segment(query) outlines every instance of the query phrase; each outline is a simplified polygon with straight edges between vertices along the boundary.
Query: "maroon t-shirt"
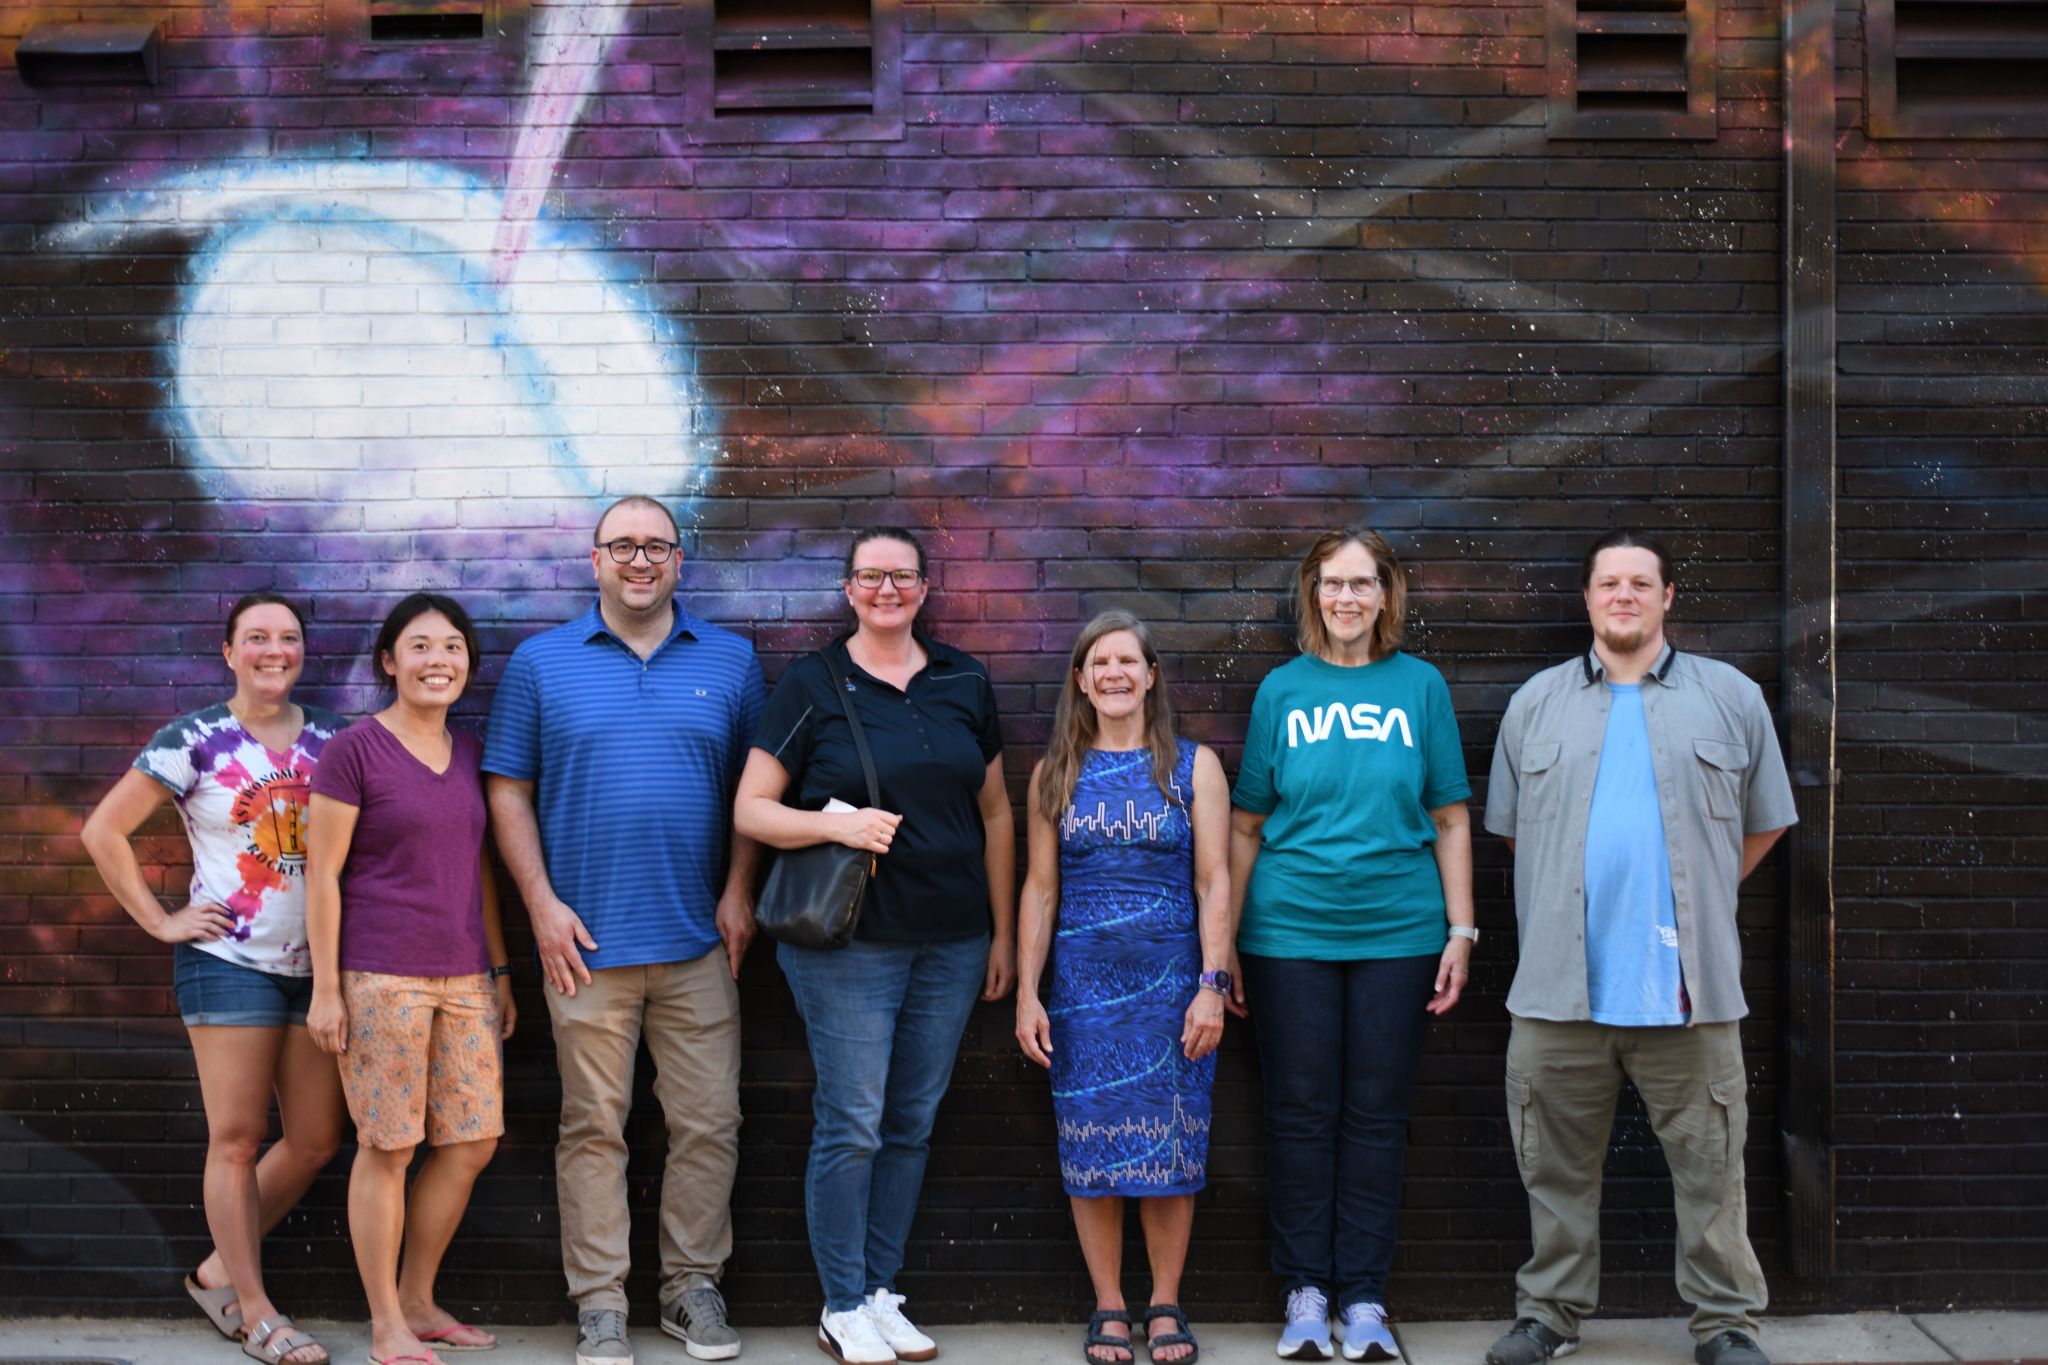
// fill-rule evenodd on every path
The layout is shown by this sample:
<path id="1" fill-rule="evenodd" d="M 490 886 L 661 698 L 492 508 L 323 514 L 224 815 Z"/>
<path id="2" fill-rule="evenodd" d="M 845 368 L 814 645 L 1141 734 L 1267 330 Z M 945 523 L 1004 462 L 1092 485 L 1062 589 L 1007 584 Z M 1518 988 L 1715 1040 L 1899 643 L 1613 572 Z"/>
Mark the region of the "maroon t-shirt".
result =
<path id="1" fill-rule="evenodd" d="M 480 856 L 486 825 L 486 807 L 480 778 L 481 742 L 469 732 L 451 728 L 452 760 L 445 772 L 436 775 L 375 718 L 365 718 L 328 740 L 311 786 L 312 793 L 356 807 L 360 813 L 340 879 L 342 910 L 338 964 L 345 970 L 428 977 L 467 975 L 487 971 L 489 963 L 481 916 Z"/>

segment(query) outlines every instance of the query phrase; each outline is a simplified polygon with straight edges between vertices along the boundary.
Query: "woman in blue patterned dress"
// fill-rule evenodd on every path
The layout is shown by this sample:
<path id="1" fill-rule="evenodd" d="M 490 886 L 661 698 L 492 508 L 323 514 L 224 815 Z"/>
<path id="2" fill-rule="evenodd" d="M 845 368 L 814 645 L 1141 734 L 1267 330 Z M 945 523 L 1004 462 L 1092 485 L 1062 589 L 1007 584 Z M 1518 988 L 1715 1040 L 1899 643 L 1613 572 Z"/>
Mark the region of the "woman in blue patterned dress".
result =
<path id="1" fill-rule="evenodd" d="M 1131 1325 L 1120 1283 L 1125 1197 L 1138 1199 L 1152 1273 L 1150 1305 L 1142 1316 L 1152 1360 L 1160 1365 L 1191 1365 L 1199 1350 L 1177 1301 L 1197 1193 L 1205 1182 L 1214 1058 L 1227 1006 L 1238 1008 L 1229 962 L 1227 841 L 1230 797 L 1221 764 L 1210 749 L 1176 737 L 1157 658 L 1144 625 L 1128 613 L 1112 610 L 1088 623 L 1073 652 L 1047 755 L 1034 768 L 1028 797 L 1029 869 L 1020 907 L 1017 1035 L 1024 1054 L 1051 1072 L 1062 1176 L 1097 1299 L 1086 1342 L 1087 1359 L 1106 1365 L 1132 1361 Z M 1052 947 L 1051 1002 L 1041 1003 L 1037 984 Z"/>

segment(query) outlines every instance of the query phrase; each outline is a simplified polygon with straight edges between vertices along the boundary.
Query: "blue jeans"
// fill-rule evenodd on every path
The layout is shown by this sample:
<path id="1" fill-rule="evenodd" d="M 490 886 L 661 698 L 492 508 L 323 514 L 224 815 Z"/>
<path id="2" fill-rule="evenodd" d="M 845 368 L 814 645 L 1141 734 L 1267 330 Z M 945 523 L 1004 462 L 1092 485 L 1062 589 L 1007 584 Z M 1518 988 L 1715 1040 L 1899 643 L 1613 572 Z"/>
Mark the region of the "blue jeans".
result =
<path id="1" fill-rule="evenodd" d="M 1395 959 L 1320 961 L 1242 956 L 1241 963 L 1261 1058 L 1269 1149 L 1269 1203 L 1273 1234 L 1272 1266 L 1287 1291 L 1310 1285 L 1332 1294 L 1338 1308 L 1361 1302 L 1385 1305 L 1385 1282 L 1393 1259 L 1407 1133 L 1416 1071 L 1439 954 Z"/>
<path id="2" fill-rule="evenodd" d="M 815 951 L 779 944 L 776 953 L 806 1028 L 816 1079 L 813 1103 L 815 1123 L 806 1173 L 805 1204 L 811 1246 L 830 1312 L 850 1311 L 875 1289 L 895 1287 L 925 1170 L 935 1112 L 948 1084 L 966 1022 L 984 981 L 991 940 L 985 935 L 971 939 L 929 944 L 855 943 L 840 951 Z"/>

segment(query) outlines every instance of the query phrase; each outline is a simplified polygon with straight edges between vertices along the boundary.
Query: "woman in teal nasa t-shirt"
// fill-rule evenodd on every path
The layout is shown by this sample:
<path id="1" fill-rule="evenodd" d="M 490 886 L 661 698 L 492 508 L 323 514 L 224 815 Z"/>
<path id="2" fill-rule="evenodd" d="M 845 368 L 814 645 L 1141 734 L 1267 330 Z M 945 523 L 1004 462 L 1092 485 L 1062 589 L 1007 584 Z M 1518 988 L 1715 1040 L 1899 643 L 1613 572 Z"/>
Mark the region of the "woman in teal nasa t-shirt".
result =
<path id="1" fill-rule="evenodd" d="M 1377 532 L 1350 527 L 1326 533 L 1311 546 L 1298 573 L 1301 656 L 1270 673 L 1257 692 L 1234 798 L 1231 865 L 1240 964 L 1261 1050 L 1269 1146 L 1273 1265 L 1288 1295 L 1281 1356 L 1329 1358 L 1329 1310 L 1338 1310 L 1352 1358 L 1398 1358 L 1383 1319 L 1414 1077 L 1428 1015 L 1448 1012 L 1463 989 L 1474 932 L 1467 778 L 1448 689 L 1435 667 L 1400 652 L 1406 586 L 1397 557 Z"/>

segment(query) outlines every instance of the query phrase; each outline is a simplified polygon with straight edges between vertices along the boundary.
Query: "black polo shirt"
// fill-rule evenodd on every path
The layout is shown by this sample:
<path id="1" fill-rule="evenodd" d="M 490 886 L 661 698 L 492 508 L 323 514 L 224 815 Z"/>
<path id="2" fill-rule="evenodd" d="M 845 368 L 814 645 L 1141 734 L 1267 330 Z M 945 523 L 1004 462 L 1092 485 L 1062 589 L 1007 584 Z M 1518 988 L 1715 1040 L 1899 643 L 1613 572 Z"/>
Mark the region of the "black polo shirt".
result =
<path id="1" fill-rule="evenodd" d="M 904 817 L 869 886 L 856 937 L 865 941 L 908 943 L 959 940 L 990 932 L 991 918 L 984 860 L 985 830 L 977 802 L 988 764 L 1003 748 L 992 688 L 983 665 L 962 651 L 925 639 L 928 663 L 902 691 L 853 664 L 843 638 L 827 645 L 845 678 L 874 761 L 883 808 Z M 819 810 L 834 796 L 858 808 L 871 804 L 851 730 L 822 657 L 812 654 L 795 660 L 781 677 L 757 727 L 755 746 L 775 757 L 793 779 L 785 800 L 802 809 Z"/>

